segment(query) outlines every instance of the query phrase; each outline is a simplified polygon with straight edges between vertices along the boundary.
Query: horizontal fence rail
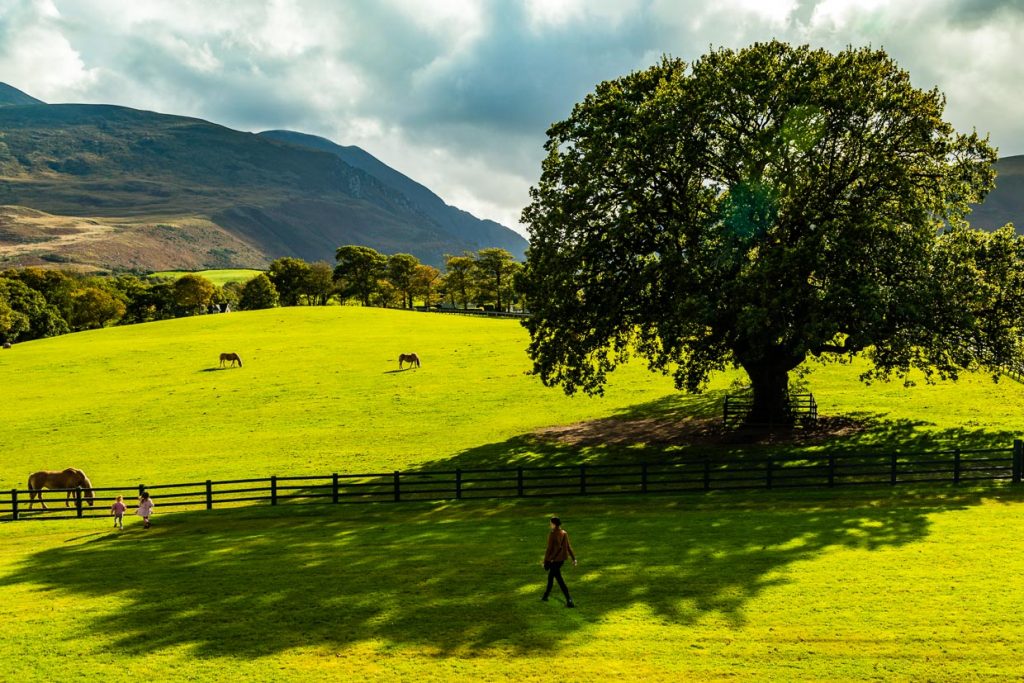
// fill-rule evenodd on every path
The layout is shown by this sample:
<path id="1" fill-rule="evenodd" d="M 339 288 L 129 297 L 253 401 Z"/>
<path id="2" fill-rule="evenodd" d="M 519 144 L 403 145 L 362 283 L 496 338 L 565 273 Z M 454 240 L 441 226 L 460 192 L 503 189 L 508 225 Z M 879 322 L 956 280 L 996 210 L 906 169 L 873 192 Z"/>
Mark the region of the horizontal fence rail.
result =
<path id="1" fill-rule="evenodd" d="M 904 453 L 822 453 L 730 459 L 704 456 L 655 462 L 508 467 L 302 476 L 279 476 L 218 481 L 209 480 L 186 483 L 44 490 L 48 509 L 30 505 L 30 491 L 14 489 L 0 503 L 0 521 L 108 517 L 116 496 L 123 495 L 131 515 L 142 492 L 148 492 L 159 510 L 209 510 L 261 503 L 276 505 L 298 502 L 347 503 L 460 500 L 593 495 L 705 492 L 715 490 L 772 489 L 928 483 L 959 483 L 1003 480 L 1020 484 L 1024 467 L 1024 441 L 1016 440 L 1010 448 L 958 449 Z"/>
<path id="2" fill-rule="evenodd" d="M 422 312 L 452 314 L 465 315 L 471 315 L 487 317 L 523 319 L 530 317 L 530 313 L 524 312 L 502 311 L 490 311 L 474 309 L 440 308 L 435 308 L 425 309 L 419 306 L 416 310 Z"/>

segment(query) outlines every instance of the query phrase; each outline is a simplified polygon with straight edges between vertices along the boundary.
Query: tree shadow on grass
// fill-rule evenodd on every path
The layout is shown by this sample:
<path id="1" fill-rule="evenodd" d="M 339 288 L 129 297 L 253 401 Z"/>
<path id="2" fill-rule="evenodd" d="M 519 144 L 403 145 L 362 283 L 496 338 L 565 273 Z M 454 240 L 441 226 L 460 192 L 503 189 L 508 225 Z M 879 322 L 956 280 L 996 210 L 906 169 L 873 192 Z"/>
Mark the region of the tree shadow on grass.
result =
<path id="1" fill-rule="evenodd" d="M 959 427 L 936 429 L 932 423 L 919 420 L 889 419 L 883 414 L 861 412 L 828 418 L 822 429 L 769 435 L 755 441 L 720 427 L 721 407 L 726 391 L 715 391 L 695 396 L 678 394 L 622 409 L 610 417 L 517 435 L 504 441 L 472 447 L 451 456 L 422 464 L 422 470 L 443 470 L 527 466 L 540 467 L 577 464 L 661 463 L 676 459 L 708 456 L 725 461 L 762 460 L 769 456 L 777 457 L 829 453 L 839 456 L 866 454 L 914 453 L 959 448 L 963 450 L 998 448 L 1009 449 L 1020 435 L 1009 431 Z"/>
<path id="2" fill-rule="evenodd" d="M 748 602 L 788 579 L 788 567 L 840 547 L 868 551 L 912 543 L 928 536 L 931 514 L 965 509 L 987 497 L 1022 500 L 1017 490 L 965 491 L 942 485 L 902 485 L 897 488 L 699 493 L 679 496 L 563 498 L 557 502 L 525 500 L 335 506 L 296 502 L 274 507 L 180 513 L 157 517 L 155 528 L 80 539 L 28 555 L 0 581 L 0 587 L 27 583 L 43 592 L 99 599 L 115 595 L 123 609 L 98 607 L 81 614 L 83 634 L 109 633 L 107 646 L 133 655 L 186 646 L 202 657 L 255 657 L 298 647 L 342 648 L 371 642 L 376 647 L 410 647 L 437 656 L 481 654 L 493 648 L 526 654 L 556 651 L 564 638 L 631 609 L 647 619 L 686 626 L 716 616 L 735 627 L 745 623 Z M 963 447 L 1008 446 L 1013 434 L 962 429 L 933 430 L 925 423 L 861 415 L 872 427 L 823 443 L 740 444 L 598 438 L 572 440 L 546 434 L 531 434 L 473 448 L 423 466 L 427 469 L 656 461 L 696 452 L 749 457 L 806 449 L 856 453 L 869 449 L 925 450 L 955 443 Z M 562 512 L 582 562 L 579 570 L 565 572 L 580 607 L 576 610 L 538 601 L 545 576 L 538 563 L 545 538 L 545 514 Z M 613 420 L 678 423 L 715 415 L 718 397 L 668 397 L 622 411 Z"/>
<path id="3" fill-rule="evenodd" d="M 0 580 L 0 587 L 30 583 L 41 592 L 92 598 L 117 597 L 118 610 L 90 608 L 78 614 L 83 634 L 109 633 L 108 646 L 133 655 L 185 646 L 202 657 L 269 655 L 296 647 L 342 648 L 358 643 L 417 648 L 420 654 L 473 656 L 493 648 L 525 654 L 556 650 L 560 640 L 625 610 L 642 609 L 643 618 L 685 625 L 718 615 L 735 627 L 745 623 L 745 605 L 772 586 L 789 581 L 787 567 L 835 548 L 871 550 L 908 544 L 928 536 L 930 513 L 962 509 L 987 497 L 1021 498 L 1014 491 L 966 492 L 935 486 L 928 488 L 795 495 L 772 492 L 684 497 L 577 499 L 559 502 L 582 565 L 565 573 L 580 608 L 569 612 L 557 601 L 540 603 L 544 574 L 538 563 L 546 534 L 545 515 L 555 511 L 551 503 L 530 501 L 342 506 L 301 504 L 165 515 L 148 532 L 138 528 L 34 552 Z"/>

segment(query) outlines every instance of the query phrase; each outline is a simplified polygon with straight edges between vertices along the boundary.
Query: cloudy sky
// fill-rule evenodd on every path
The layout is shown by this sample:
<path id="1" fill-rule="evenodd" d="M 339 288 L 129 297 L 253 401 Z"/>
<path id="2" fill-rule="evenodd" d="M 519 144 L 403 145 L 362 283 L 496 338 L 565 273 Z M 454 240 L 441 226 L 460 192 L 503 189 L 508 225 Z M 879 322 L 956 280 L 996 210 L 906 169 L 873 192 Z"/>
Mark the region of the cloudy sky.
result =
<path id="1" fill-rule="evenodd" d="M 546 130 L 600 81 L 651 65 L 664 53 L 690 60 L 716 46 L 738 47 L 771 37 L 835 49 L 864 44 L 885 47 L 911 74 L 918 87 L 939 86 L 948 96 L 947 118 L 959 128 L 989 132 L 1002 155 L 1024 154 L 1024 61 L 1018 52 L 1024 29 L 1024 0 L 119 0 L 0 0 L 0 79 L 48 102 L 110 103 L 200 117 L 243 130 L 286 128 L 322 135 L 343 144 L 356 144 L 431 188 L 451 203 L 518 229 L 518 216 L 538 172 Z"/>

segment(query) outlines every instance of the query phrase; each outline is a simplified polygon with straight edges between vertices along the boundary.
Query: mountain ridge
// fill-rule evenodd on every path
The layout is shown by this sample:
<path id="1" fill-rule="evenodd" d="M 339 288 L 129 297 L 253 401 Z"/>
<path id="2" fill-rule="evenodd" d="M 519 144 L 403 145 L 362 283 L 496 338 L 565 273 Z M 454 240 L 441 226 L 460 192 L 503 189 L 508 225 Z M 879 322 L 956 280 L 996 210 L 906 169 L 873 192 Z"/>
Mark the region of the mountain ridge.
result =
<path id="1" fill-rule="evenodd" d="M 0 212 L 0 265 L 72 264 L 101 269 L 158 269 L 188 267 L 260 267 L 278 256 L 297 256 L 310 260 L 332 260 L 335 248 L 347 243 L 365 244 L 387 252 L 410 252 L 425 262 L 440 265 L 445 254 L 487 246 L 504 246 L 493 236 L 494 224 L 473 218 L 484 238 L 475 241 L 456 233 L 390 183 L 347 163 L 336 153 L 237 130 L 199 119 L 112 105 L 42 104 L 0 106 L 0 206 L 29 208 L 41 213 Z M 88 229 L 78 239 L 67 235 L 69 218 L 76 227 L 97 221 L 104 229 Z M 506 243 L 523 245 L 513 252 L 521 257 L 526 241 L 501 225 Z M 132 236 L 150 245 L 140 250 L 132 245 Z"/>
<path id="2" fill-rule="evenodd" d="M 486 243 L 480 246 L 497 246 L 507 249 L 520 259 L 524 258 L 525 241 L 517 234 L 513 236 L 503 234 L 508 228 L 493 221 L 478 218 L 468 212 L 448 204 L 430 189 L 381 161 L 361 147 L 340 145 L 324 137 L 294 131 L 277 129 L 260 132 L 260 136 L 324 151 L 335 154 L 349 165 L 362 170 L 403 194 L 450 233 L 471 242 L 484 238 Z"/>
<path id="3" fill-rule="evenodd" d="M 23 105 L 46 104 L 43 101 L 33 97 L 22 91 L 4 82 L 0 82 L 0 106 L 18 106 Z"/>

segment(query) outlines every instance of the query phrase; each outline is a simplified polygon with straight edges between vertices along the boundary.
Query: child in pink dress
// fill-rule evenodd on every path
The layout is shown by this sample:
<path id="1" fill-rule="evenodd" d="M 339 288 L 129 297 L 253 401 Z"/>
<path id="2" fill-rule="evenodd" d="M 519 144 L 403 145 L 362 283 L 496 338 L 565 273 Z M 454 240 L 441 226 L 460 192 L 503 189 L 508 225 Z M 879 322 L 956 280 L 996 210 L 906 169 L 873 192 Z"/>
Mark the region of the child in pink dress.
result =
<path id="1" fill-rule="evenodd" d="M 123 501 L 123 496 L 118 495 L 111 509 L 111 514 L 114 518 L 114 527 L 117 528 L 123 529 L 123 515 L 126 510 L 126 506 Z"/>
<path id="2" fill-rule="evenodd" d="M 150 528 L 150 516 L 154 505 L 153 501 L 150 497 L 148 492 L 144 491 L 140 495 L 138 507 L 135 514 L 141 516 L 144 521 L 144 528 L 146 529 Z"/>

